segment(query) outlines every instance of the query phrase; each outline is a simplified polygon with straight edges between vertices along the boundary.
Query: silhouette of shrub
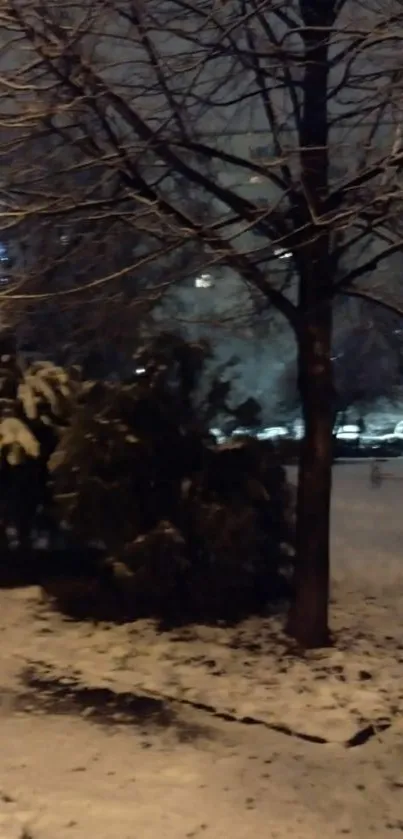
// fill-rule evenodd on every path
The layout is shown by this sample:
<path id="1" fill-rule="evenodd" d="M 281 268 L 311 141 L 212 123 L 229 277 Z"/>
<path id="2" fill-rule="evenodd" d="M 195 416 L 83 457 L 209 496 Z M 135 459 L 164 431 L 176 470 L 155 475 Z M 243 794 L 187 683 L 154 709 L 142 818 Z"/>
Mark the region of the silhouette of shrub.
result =
<path id="1" fill-rule="evenodd" d="M 95 383 L 85 385 L 74 417 L 50 460 L 56 491 L 65 519 L 79 540 L 104 543 L 109 559 L 100 564 L 99 572 L 107 585 L 115 590 L 119 609 L 132 616 L 151 614 L 175 620 L 235 617 L 263 607 L 267 600 L 283 593 L 286 583 L 281 571 L 286 557 L 292 552 L 293 526 L 289 489 L 279 455 L 270 443 L 247 438 L 220 446 L 209 436 L 191 401 L 202 370 L 201 351 L 178 339 L 160 337 L 156 350 L 150 345 L 141 357 L 143 374 L 123 384 Z"/>

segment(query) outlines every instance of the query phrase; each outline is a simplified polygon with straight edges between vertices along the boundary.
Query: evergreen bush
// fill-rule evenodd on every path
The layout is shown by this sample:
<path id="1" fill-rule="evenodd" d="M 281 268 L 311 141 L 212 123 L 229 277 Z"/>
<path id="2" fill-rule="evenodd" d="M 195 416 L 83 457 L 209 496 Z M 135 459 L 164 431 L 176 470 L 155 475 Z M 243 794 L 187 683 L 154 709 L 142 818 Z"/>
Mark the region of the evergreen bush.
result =
<path id="1" fill-rule="evenodd" d="M 205 348 L 188 344 L 176 336 L 161 336 L 138 353 L 134 369 L 144 371 L 125 383 L 88 383 L 83 389 L 72 420 L 51 459 L 56 495 L 62 507 L 62 515 L 80 541 L 103 543 L 109 558 L 101 564 L 99 573 L 116 591 L 120 609 L 131 617 L 148 614 L 175 619 L 233 618 L 264 606 L 268 599 L 282 593 L 285 584 L 281 569 L 285 558 L 292 553 L 293 527 L 289 489 L 278 454 L 270 443 L 247 438 L 219 447 L 208 433 L 201 410 L 195 411 L 195 397 L 206 354 Z"/>

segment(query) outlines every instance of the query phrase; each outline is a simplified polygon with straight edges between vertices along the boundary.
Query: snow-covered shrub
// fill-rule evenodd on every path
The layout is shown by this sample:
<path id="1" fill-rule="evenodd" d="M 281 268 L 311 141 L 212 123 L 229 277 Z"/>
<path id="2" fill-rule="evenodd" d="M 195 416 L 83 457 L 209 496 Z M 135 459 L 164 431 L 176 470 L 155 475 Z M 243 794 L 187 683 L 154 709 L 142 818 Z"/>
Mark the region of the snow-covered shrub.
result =
<path id="1" fill-rule="evenodd" d="M 0 420 L 0 451 L 4 456 L 7 463 L 12 466 L 19 466 L 27 457 L 38 458 L 40 451 L 40 446 L 37 439 L 26 424 L 19 418 L 6 416 Z"/>
<path id="2" fill-rule="evenodd" d="M 185 343 L 165 343 L 161 339 L 154 356 L 150 348 L 135 369 L 145 371 L 126 384 L 95 383 L 84 386 L 77 411 L 51 459 L 56 495 L 62 505 L 63 517 L 82 541 L 103 542 L 110 557 L 103 569 L 123 596 L 124 606 L 132 615 L 156 613 L 162 616 L 215 617 L 236 616 L 260 605 L 278 591 L 284 544 L 292 542 L 291 524 L 287 518 L 288 501 L 286 475 L 271 444 L 248 439 L 219 448 L 206 432 L 192 401 L 201 367 L 194 347 L 190 347 L 188 360 Z"/>
<path id="3" fill-rule="evenodd" d="M 47 468 L 48 460 L 58 441 L 60 431 L 68 421 L 79 385 L 75 375 L 49 362 L 36 362 L 28 364 L 16 353 L 12 336 L 4 335 L 0 337 L 0 510 L 2 539 L 6 542 L 5 529 L 11 523 L 18 529 L 20 542 L 28 545 L 29 533 L 36 511 L 48 502 L 47 481 L 48 475 Z"/>
<path id="4" fill-rule="evenodd" d="M 21 406 L 22 411 L 28 421 L 37 421 L 47 425 L 60 423 L 65 423 L 70 414 L 75 397 L 77 393 L 78 381 L 77 377 L 73 377 L 72 372 L 47 361 L 36 361 L 26 367 L 20 366 L 20 378 L 17 389 L 17 399 Z"/>

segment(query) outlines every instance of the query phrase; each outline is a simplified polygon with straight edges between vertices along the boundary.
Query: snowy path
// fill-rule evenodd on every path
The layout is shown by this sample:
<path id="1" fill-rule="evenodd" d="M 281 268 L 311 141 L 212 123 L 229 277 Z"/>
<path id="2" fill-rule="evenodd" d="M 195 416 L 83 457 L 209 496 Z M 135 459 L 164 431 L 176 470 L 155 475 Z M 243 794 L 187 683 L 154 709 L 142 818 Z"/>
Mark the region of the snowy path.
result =
<path id="1" fill-rule="evenodd" d="M 189 719 L 190 740 L 182 742 L 175 728 L 162 730 L 120 727 L 104 728 L 85 719 L 68 716 L 14 715 L 10 708 L 0 715 L 1 762 L 0 767 L 0 838 L 5 839 L 84 839 L 95 835 L 99 839 L 186 839 L 247 839 L 254 835 L 277 839 L 316 839 L 322 835 L 330 839 L 347 835 L 361 839 L 402 836 L 403 732 L 386 735 L 355 751 L 332 747 L 303 744 L 281 735 L 226 723 L 200 726 L 200 716 Z"/>

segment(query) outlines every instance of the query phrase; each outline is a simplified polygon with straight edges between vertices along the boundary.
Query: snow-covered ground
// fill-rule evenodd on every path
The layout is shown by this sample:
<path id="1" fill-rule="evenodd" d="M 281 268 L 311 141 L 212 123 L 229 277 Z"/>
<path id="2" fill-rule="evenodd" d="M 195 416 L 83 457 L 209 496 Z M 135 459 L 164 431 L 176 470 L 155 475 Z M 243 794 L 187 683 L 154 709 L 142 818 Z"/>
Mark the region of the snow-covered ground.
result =
<path id="1" fill-rule="evenodd" d="M 395 837 L 403 832 L 403 568 L 402 461 L 382 465 L 387 476 L 379 488 L 371 488 L 369 464 L 335 466 L 332 524 L 332 625 L 335 635 L 335 648 L 298 657 L 289 647 L 281 631 L 282 616 L 248 620 L 238 627 L 195 627 L 159 634 L 149 620 L 118 627 L 73 623 L 53 612 L 37 588 L 0 592 L 1 661 L 0 688 L 0 839 L 84 839 L 95 834 L 98 839 L 181 839 L 192 837 L 245 839 L 256 832 L 267 837 L 309 839 L 320 836 Z"/>
<path id="2" fill-rule="evenodd" d="M 353 585 L 357 582 L 360 592 L 366 587 L 378 593 L 388 590 L 393 596 L 396 586 L 403 586 L 403 460 L 397 459 L 380 464 L 383 479 L 380 488 L 373 487 L 370 482 L 371 463 L 335 465 L 333 481 L 334 495 L 332 514 L 332 564 L 333 580 Z"/>

